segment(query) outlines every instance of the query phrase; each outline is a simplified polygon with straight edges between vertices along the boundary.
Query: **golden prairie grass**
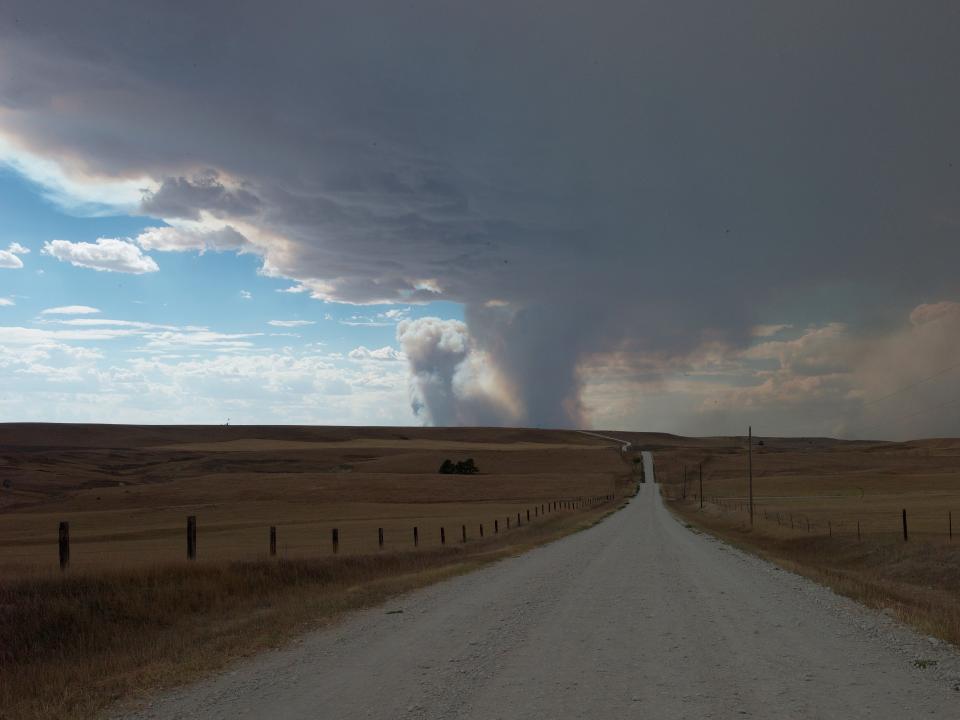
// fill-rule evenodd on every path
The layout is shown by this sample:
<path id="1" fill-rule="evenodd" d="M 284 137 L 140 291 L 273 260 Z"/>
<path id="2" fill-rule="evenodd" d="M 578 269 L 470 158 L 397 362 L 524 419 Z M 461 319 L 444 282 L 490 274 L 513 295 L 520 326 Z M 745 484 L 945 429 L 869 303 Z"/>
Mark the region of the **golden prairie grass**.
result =
<path id="1" fill-rule="evenodd" d="M 926 540 L 948 539 L 950 513 L 956 515 L 956 530 L 960 535 L 960 441 L 916 441 L 909 443 L 849 443 L 819 440 L 785 440 L 766 437 L 763 446 L 753 448 L 753 490 L 755 514 L 760 518 L 781 518 L 783 535 L 790 536 L 789 523 L 792 516 L 795 530 L 806 527 L 808 520 L 815 534 L 828 534 L 828 526 L 837 535 L 856 536 L 858 522 L 862 537 L 893 538 L 901 536 L 901 511 L 907 509 L 910 536 Z M 681 495 L 683 468 L 688 469 L 687 496 L 693 499 L 699 492 L 699 465 L 703 462 L 703 494 L 709 501 L 730 507 L 745 506 L 748 492 L 748 470 L 746 445 L 733 440 L 720 448 L 691 438 L 686 445 L 657 451 L 657 477 L 669 495 Z"/>
<path id="2" fill-rule="evenodd" d="M 904 443 L 848 443 L 806 440 L 783 441 L 769 437 L 761 447 L 754 447 L 754 523 L 749 524 L 746 446 L 733 442 L 710 445 L 691 440 L 681 447 L 665 448 L 656 453 L 658 479 L 672 509 L 690 523 L 865 604 L 885 611 L 929 634 L 960 645 L 960 442 L 947 440 Z M 704 509 L 699 504 L 699 463 L 704 462 Z M 907 509 L 909 541 L 902 540 L 901 510 Z M 956 540 L 949 539 L 948 513 L 954 509 Z M 682 500 L 683 466 L 688 469 L 687 498 Z"/>
<path id="3" fill-rule="evenodd" d="M 280 644 L 295 634 L 331 621 L 344 611 L 375 604 L 397 594 L 466 571 L 592 525 L 615 506 L 611 503 L 576 514 L 556 515 L 509 535 L 453 547 L 413 552 L 330 558 L 168 564 L 117 570 L 102 569 L 1 580 L 0 590 L 0 716 L 14 720 L 90 718 L 117 701 L 127 700 L 208 673 L 241 656 Z"/>
<path id="4" fill-rule="evenodd" d="M 331 620 L 343 611 L 374 604 L 393 595 L 478 566 L 578 529 L 600 517 L 609 507 L 539 513 L 536 509 L 558 499 L 601 496 L 630 485 L 630 470 L 610 444 L 572 432 L 510 429 L 162 427 L 7 425 L 0 454 L 0 656 L 0 718 L 90 718 L 115 700 L 134 697 L 214 670 L 238 656 L 273 646 L 302 630 Z M 57 524 L 63 519 L 71 524 L 71 567 L 65 575 L 57 572 Z M 473 456 L 482 473 L 472 476 L 443 476 L 436 472 L 444 458 L 462 459 Z M 185 563 L 185 516 L 197 516 L 199 561 Z M 267 558 L 269 526 L 278 526 L 278 558 Z M 340 555 L 331 557 L 331 528 L 340 530 Z M 378 552 L 377 529 L 385 530 L 386 550 Z M 413 553 L 412 527 L 419 527 L 420 547 Z M 470 543 L 459 543 L 462 525 L 467 525 Z M 446 527 L 448 545 L 440 546 L 439 527 Z"/>
<path id="5" fill-rule="evenodd" d="M 960 645 L 960 546 L 941 541 L 899 541 L 893 536 L 872 536 L 859 541 L 853 536 L 810 535 L 798 529 L 791 537 L 756 520 L 752 530 L 747 519 L 742 513 L 726 515 L 700 511 L 694 502 L 671 501 L 670 505 L 687 521 L 743 549 L 754 552 L 787 569 L 810 578 L 868 606 L 888 612 L 926 634 Z"/>
<path id="6" fill-rule="evenodd" d="M 155 428 L 39 425 L 5 427 L 8 443 L 0 451 L 0 478 L 11 485 L 0 493 L 0 572 L 21 573 L 55 566 L 58 522 L 69 521 L 74 567 L 132 566 L 175 561 L 183 557 L 186 516 L 197 516 L 199 552 L 201 559 L 239 560 L 264 558 L 268 551 L 268 527 L 277 526 L 279 555 L 289 558 L 321 556 L 331 553 L 331 530 L 339 528 L 341 555 L 376 552 L 379 527 L 384 529 L 387 550 L 413 549 L 412 527 L 420 528 L 421 547 L 438 546 L 440 526 L 453 538 L 465 524 L 471 537 L 525 511 L 556 500 L 609 493 L 625 469 L 616 449 L 597 439 L 563 431 L 477 429 L 473 435 L 463 429 L 383 428 Z M 468 454 L 475 459 L 482 473 L 473 476 L 439 475 L 436 470 L 445 458 L 463 459 Z M 177 442 L 192 449 L 168 449 Z"/>

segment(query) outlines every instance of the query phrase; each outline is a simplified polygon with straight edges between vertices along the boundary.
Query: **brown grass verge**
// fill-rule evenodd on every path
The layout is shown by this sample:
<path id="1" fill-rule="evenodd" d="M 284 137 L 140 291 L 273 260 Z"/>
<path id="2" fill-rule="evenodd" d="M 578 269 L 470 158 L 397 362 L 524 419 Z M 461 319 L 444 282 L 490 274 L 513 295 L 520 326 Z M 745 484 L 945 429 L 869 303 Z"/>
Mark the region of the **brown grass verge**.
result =
<path id="1" fill-rule="evenodd" d="M 616 508 L 612 503 L 577 514 L 557 516 L 504 537 L 422 552 L 313 559 L 185 564 L 40 576 L 0 581 L 0 717 L 12 720 L 92 718 L 118 701 L 133 702 L 157 690 L 208 674 L 236 659 L 280 644 L 297 634 L 330 622 L 346 611 L 376 604 L 390 597 L 471 570 L 593 525 Z"/>
<path id="2" fill-rule="evenodd" d="M 673 500 L 666 504 L 683 520 L 740 548 L 758 555 L 788 570 L 809 578 L 867 606 L 882 610 L 925 633 L 960 646 L 960 545 L 935 540 L 899 541 L 892 534 L 884 537 L 867 537 L 860 541 L 849 535 L 838 536 L 785 534 L 774 525 L 756 520 L 753 529 L 744 513 L 720 513 L 713 506 L 700 510 L 697 502 Z"/>

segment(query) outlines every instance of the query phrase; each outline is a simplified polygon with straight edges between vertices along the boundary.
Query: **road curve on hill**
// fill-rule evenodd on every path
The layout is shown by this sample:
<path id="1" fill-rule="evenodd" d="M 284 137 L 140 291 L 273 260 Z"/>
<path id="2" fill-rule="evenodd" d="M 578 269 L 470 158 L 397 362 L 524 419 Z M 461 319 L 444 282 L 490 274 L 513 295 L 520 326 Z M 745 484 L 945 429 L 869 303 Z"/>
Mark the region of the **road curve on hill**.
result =
<path id="1" fill-rule="evenodd" d="M 816 585 L 684 527 L 664 507 L 656 485 L 647 482 L 627 507 L 597 526 L 521 555 L 393 600 L 385 606 L 356 613 L 337 626 L 309 634 L 287 649 L 263 654 L 222 674 L 159 698 L 134 717 L 141 719 L 214 718 L 330 719 L 353 718 L 462 718 L 470 720 L 556 718 L 844 718 L 960 718 L 959 663 L 953 649 L 919 636 L 881 614 L 868 611 Z"/>

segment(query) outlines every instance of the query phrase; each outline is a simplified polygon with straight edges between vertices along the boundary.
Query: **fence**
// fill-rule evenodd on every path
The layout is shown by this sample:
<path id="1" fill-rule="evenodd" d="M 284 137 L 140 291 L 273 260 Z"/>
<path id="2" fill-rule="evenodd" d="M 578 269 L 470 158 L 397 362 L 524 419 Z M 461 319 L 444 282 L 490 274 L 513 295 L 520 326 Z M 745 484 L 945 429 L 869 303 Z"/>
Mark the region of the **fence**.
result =
<path id="1" fill-rule="evenodd" d="M 592 509 L 616 501 L 616 494 L 601 495 L 558 499 L 525 506 L 517 512 L 491 518 L 487 521 L 456 522 L 452 523 L 434 519 L 427 523 L 408 526 L 405 534 L 399 533 L 396 523 L 388 535 L 383 525 L 376 528 L 376 551 L 419 549 L 422 544 L 437 547 L 453 543 L 447 529 L 459 530 L 459 544 L 498 537 L 559 514 Z M 328 525 L 329 553 L 340 554 L 344 540 L 354 542 L 354 547 L 366 549 L 372 545 L 372 528 L 367 529 L 370 538 L 360 538 L 353 535 L 363 530 L 357 526 L 350 529 L 354 532 L 345 534 L 341 523 L 332 526 Z M 69 569 L 71 558 L 70 522 L 60 521 L 58 531 L 59 566 L 63 570 Z M 186 516 L 186 559 L 197 560 L 199 552 L 198 539 L 198 515 Z M 282 525 L 262 526 L 269 557 L 277 557 Z M 303 528 L 298 526 L 297 531 L 303 534 Z M 436 541 L 429 540 L 426 531 Z"/>
<path id="2" fill-rule="evenodd" d="M 873 536 L 894 534 L 904 542 L 909 542 L 913 530 L 910 522 L 922 519 L 922 534 L 925 540 L 938 537 L 952 542 L 953 536 L 952 510 L 946 510 L 934 517 L 931 513 L 909 513 L 905 507 L 895 511 L 875 510 L 861 518 L 817 519 L 803 513 L 768 509 L 754 499 L 753 523 L 761 522 L 777 526 L 780 530 L 815 535 L 856 537 L 859 542 L 867 535 Z M 741 513 L 749 517 L 750 513 L 749 503 L 741 498 L 710 496 L 700 496 L 693 494 L 689 498 L 702 509 L 704 502 L 714 506 L 722 513 Z M 685 498 L 671 498 L 676 501 Z"/>

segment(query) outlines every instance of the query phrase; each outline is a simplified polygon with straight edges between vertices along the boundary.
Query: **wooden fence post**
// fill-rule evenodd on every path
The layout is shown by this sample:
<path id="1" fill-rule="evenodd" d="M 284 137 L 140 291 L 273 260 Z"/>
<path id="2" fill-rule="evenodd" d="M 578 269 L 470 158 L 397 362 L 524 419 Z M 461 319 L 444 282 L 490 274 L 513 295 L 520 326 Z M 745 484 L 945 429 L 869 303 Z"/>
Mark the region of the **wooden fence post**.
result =
<path id="1" fill-rule="evenodd" d="M 518 511 L 517 516 L 517 526 L 520 527 L 522 523 L 521 522 L 521 515 Z"/>
<path id="2" fill-rule="evenodd" d="M 196 516 L 187 516 L 187 555 L 189 560 L 195 560 L 197 551 L 196 540 Z"/>
<path id="3" fill-rule="evenodd" d="M 829 537 L 832 537 L 832 526 L 831 521 L 828 521 L 828 533 Z"/>
<path id="4" fill-rule="evenodd" d="M 464 544 L 467 540 L 467 536 L 466 525 L 462 525 L 462 541 Z"/>
<path id="5" fill-rule="evenodd" d="M 419 546 L 419 538 L 418 527 L 414 525 L 413 530 L 413 536 L 414 546 L 417 547 Z"/>
<path id="6" fill-rule="evenodd" d="M 952 511 L 948 511 L 948 535 L 950 540 L 952 540 Z"/>
<path id="7" fill-rule="evenodd" d="M 271 557 L 276 556 L 276 545 L 277 535 L 275 526 L 271 526 L 269 530 L 269 549 Z"/>
<path id="8" fill-rule="evenodd" d="M 441 526 L 440 531 L 440 536 L 441 544 L 445 544 L 445 528 Z"/>
<path id="9" fill-rule="evenodd" d="M 860 522 L 858 519 L 857 524 L 857 537 L 859 543 L 861 540 L 861 529 Z"/>
<path id="10" fill-rule="evenodd" d="M 70 550 L 69 527 L 69 522 L 61 521 L 59 524 L 58 533 L 59 555 L 59 563 L 60 569 L 65 571 L 69 567 L 70 561 Z"/>
<path id="11" fill-rule="evenodd" d="M 510 528 L 510 523 L 511 521 L 509 516 L 507 516 L 506 519 L 506 525 L 508 531 Z"/>
<path id="12" fill-rule="evenodd" d="M 481 522 L 479 525 L 479 537 L 482 538 L 484 537 L 484 530 L 483 525 Z"/>
<path id="13" fill-rule="evenodd" d="M 529 524 L 530 521 L 530 511 L 528 508 L 526 511 L 526 519 Z"/>
<path id="14" fill-rule="evenodd" d="M 498 520 L 495 519 L 494 524 L 495 535 L 499 533 L 499 525 Z"/>
<path id="15" fill-rule="evenodd" d="M 338 528 L 332 528 L 332 551 L 335 555 L 339 550 L 339 532 Z"/>
<path id="16" fill-rule="evenodd" d="M 384 545 L 384 531 L 382 527 L 378 529 L 378 546 L 381 550 Z"/>
<path id="17" fill-rule="evenodd" d="M 902 508 L 902 522 L 903 536 L 904 542 L 908 542 L 908 535 L 907 514 L 906 510 Z"/>

